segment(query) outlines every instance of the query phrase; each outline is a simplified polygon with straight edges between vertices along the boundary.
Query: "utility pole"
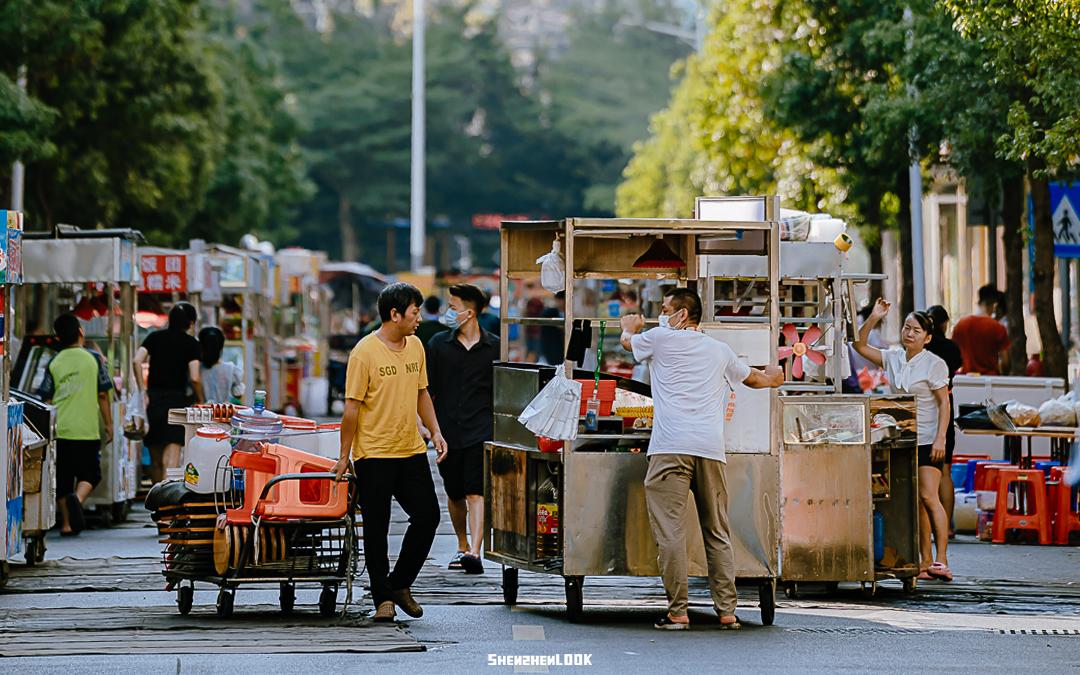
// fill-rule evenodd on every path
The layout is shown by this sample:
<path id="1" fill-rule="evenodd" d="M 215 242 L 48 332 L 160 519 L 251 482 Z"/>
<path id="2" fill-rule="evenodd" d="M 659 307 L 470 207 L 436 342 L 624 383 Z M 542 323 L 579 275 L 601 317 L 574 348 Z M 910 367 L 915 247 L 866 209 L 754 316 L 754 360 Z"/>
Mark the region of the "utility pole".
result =
<path id="1" fill-rule="evenodd" d="M 25 165 L 20 161 L 16 160 L 12 165 L 11 188 L 11 210 L 16 211 L 23 211 L 24 201 Z M 20 89 L 25 92 L 27 88 L 27 70 L 25 65 L 19 67 L 17 82 Z"/>
<path id="2" fill-rule="evenodd" d="M 909 183 L 911 224 L 913 291 L 914 310 L 926 309 L 922 209 L 922 179 L 917 150 L 918 136 L 917 128 L 912 124 L 909 136 Z M 904 9 L 904 19 L 907 24 L 906 48 L 909 52 L 912 48 L 914 39 L 913 13 L 909 6 Z M 913 85 L 909 84 L 907 88 L 908 95 L 914 99 L 917 93 Z"/>
<path id="3" fill-rule="evenodd" d="M 424 265 L 426 236 L 425 219 L 425 76 L 425 0 L 413 0 L 412 75 L 411 175 L 410 244 L 411 269 L 416 272 Z"/>

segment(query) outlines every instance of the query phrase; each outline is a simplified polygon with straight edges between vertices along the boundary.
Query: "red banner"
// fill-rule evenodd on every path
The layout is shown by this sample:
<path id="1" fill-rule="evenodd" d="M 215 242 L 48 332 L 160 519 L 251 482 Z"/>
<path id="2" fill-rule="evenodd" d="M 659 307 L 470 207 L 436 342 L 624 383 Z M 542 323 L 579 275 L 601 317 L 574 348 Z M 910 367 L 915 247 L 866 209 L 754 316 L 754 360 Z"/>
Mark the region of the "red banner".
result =
<path id="1" fill-rule="evenodd" d="M 475 214 L 472 218 L 473 227 L 477 229 L 498 230 L 502 221 L 524 221 L 529 220 L 528 216 L 521 214 Z"/>
<path id="2" fill-rule="evenodd" d="M 186 256 L 182 254 L 168 254 L 164 255 L 150 254 L 143 254 L 140 258 L 140 268 L 142 280 L 139 291 L 145 293 L 183 293 L 187 291 L 187 281 Z"/>

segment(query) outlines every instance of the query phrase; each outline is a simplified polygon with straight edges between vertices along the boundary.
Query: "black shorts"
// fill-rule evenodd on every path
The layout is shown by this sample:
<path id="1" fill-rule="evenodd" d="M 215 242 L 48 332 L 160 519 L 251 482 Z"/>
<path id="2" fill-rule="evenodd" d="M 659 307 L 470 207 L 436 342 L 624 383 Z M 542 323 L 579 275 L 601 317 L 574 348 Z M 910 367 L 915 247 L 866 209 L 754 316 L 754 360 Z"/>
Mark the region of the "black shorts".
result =
<path id="1" fill-rule="evenodd" d="M 149 390 L 148 394 L 147 415 L 148 431 L 143 441 L 149 448 L 171 444 L 184 445 L 185 439 L 185 430 L 183 426 L 168 424 L 168 413 L 170 409 L 187 407 L 192 404 L 192 399 L 185 392 L 166 390 Z"/>
<path id="2" fill-rule="evenodd" d="M 951 468 L 955 447 L 955 426 L 951 419 L 947 429 L 946 442 L 946 452 L 945 465 Z"/>
<path id="3" fill-rule="evenodd" d="M 56 493 L 58 498 L 74 492 L 77 482 L 87 482 L 94 486 L 101 482 L 100 454 L 101 440 L 77 440 L 57 439 L 56 445 L 57 451 L 57 463 L 56 467 L 57 483 Z"/>
<path id="4" fill-rule="evenodd" d="M 483 495 L 483 443 L 458 449 L 450 449 L 445 459 L 438 466 L 439 472 L 442 478 L 446 495 L 452 500 L 462 499 L 467 495 Z"/>
<path id="5" fill-rule="evenodd" d="M 921 467 L 927 466 L 935 468 L 943 471 L 944 461 L 938 462 L 931 462 L 932 444 L 918 445 L 918 466 Z"/>

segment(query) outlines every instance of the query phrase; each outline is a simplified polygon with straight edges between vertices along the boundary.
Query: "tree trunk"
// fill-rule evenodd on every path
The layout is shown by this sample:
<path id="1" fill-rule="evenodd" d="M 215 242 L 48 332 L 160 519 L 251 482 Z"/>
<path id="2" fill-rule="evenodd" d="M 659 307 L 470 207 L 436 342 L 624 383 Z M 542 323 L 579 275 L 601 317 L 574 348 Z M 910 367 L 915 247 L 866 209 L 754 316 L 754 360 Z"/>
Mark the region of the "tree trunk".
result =
<path id="1" fill-rule="evenodd" d="M 1038 158 L 1028 162 L 1028 176 L 1031 188 L 1035 230 L 1034 235 L 1035 254 L 1033 263 L 1035 304 L 1035 312 L 1042 344 L 1045 373 L 1051 377 L 1066 377 L 1068 357 L 1058 327 L 1054 307 L 1055 261 L 1053 249 L 1054 241 L 1054 229 L 1050 204 L 1049 180 L 1045 177 L 1038 177 L 1045 169 L 1045 163 Z"/>
<path id="2" fill-rule="evenodd" d="M 359 248 L 355 232 L 351 220 L 351 204 L 347 197 L 339 194 L 339 206 L 338 210 L 340 242 L 341 246 L 342 260 L 348 262 L 358 261 L 359 255 Z"/>
<path id="3" fill-rule="evenodd" d="M 898 224 L 900 232 L 900 252 L 903 280 L 899 302 L 901 320 L 915 309 L 913 260 L 912 239 L 912 220 L 909 175 L 906 167 L 903 172 L 898 175 L 897 183 L 900 206 L 898 217 Z"/>
<path id="4" fill-rule="evenodd" d="M 883 261 L 882 252 L 883 232 L 880 207 L 881 201 L 880 195 L 876 195 L 867 203 L 864 215 L 865 223 L 864 230 L 869 231 L 864 237 L 870 258 L 870 273 L 880 275 L 883 271 Z M 870 282 L 870 303 L 883 296 L 883 281 L 875 280 Z"/>
<path id="5" fill-rule="evenodd" d="M 1002 180 L 1003 247 L 1004 248 L 1006 312 L 1010 342 L 1008 375 L 1024 375 L 1028 356 L 1026 352 L 1027 338 L 1025 329 L 1024 312 L 1026 279 L 1023 270 L 1023 252 L 1025 245 L 1023 214 L 1024 185 L 1022 174 L 1017 174 Z"/>

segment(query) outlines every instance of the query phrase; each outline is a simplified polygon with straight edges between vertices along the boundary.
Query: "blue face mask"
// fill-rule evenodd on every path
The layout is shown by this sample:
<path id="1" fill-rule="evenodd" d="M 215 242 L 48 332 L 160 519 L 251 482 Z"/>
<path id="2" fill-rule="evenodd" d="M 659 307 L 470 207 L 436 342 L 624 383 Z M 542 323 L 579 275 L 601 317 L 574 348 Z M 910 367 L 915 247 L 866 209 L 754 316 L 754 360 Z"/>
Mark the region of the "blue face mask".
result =
<path id="1" fill-rule="evenodd" d="M 446 310 L 444 314 L 440 318 L 440 322 L 444 325 L 454 329 L 458 328 L 463 323 L 463 319 L 456 310 L 451 307 Z"/>

